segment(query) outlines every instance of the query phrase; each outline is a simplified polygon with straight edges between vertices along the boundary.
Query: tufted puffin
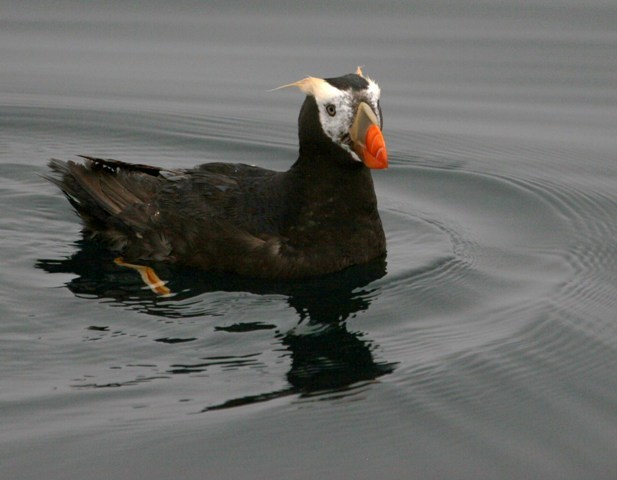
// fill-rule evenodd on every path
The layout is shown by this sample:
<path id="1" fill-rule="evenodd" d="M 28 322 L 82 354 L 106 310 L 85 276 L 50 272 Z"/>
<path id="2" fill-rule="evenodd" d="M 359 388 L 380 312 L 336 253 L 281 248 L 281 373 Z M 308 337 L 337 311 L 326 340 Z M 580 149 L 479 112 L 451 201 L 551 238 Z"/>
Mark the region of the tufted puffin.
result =
<path id="1" fill-rule="evenodd" d="M 84 222 L 86 234 L 101 241 L 129 262 L 166 261 L 207 270 L 268 279 L 298 279 L 326 274 L 385 255 L 386 243 L 370 169 L 382 169 L 388 166 L 387 151 L 383 137 L 379 86 L 359 69 L 354 73 L 334 78 L 309 77 L 283 87 L 296 87 L 306 94 L 299 116 L 299 157 L 288 171 L 279 172 L 245 164 L 209 163 L 190 169 L 170 169 L 85 156 L 78 162 L 52 159 L 49 164 L 52 174 L 47 178 L 61 189 Z"/>

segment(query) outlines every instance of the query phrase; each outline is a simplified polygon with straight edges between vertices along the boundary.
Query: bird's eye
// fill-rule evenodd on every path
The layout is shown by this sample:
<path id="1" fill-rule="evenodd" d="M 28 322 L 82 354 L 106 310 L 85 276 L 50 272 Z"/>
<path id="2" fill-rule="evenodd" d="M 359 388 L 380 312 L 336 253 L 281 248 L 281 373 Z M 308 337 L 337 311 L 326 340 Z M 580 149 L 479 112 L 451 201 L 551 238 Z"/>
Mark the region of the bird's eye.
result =
<path id="1" fill-rule="evenodd" d="M 326 106 L 326 110 L 328 114 L 332 117 L 336 115 L 336 109 L 335 105 L 331 104 L 329 104 Z"/>

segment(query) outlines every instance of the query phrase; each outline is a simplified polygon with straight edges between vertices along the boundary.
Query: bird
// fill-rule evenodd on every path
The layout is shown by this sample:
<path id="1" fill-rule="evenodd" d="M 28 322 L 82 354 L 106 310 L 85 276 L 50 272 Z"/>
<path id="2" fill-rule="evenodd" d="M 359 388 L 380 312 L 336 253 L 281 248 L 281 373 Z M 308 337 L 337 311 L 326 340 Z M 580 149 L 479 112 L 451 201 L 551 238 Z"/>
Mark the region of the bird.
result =
<path id="1" fill-rule="evenodd" d="M 168 262 L 204 270 L 272 280 L 294 280 L 330 274 L 386 255 L 386 239 L 379 213 L 371 170 L 388 168 L 388 156 L 384 138 L 379 85 L 358 68 L 355 72 L 332 78 L 309 77 L 277 88 L 295 87 L 306 95 L 298 117 L 299 154 L 296 160 L 287 171 L 275 171 L 248 164 L 213 162 L 186 169 L 166 168 L 79 155 L 80 160 L 49 160 L 50 171 L 46 178 L 60 188 L 84 224 L 84 236 L 101 242 L 120 255 L 118 262 Z"/>

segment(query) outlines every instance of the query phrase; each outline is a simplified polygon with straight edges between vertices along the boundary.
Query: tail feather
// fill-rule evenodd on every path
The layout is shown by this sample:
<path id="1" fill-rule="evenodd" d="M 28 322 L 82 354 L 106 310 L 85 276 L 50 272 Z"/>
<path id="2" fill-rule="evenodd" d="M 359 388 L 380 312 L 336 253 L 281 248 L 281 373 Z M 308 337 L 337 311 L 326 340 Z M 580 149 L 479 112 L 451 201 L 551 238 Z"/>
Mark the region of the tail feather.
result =
<path id="1" fill-rule="evenodd" d="M 94 234 L 98 231 L 104 228 L 111 215 L 91 198 L 86 190 L 82 187 L 73 174 L 70 164 L 71 163 L 56 159 L 51 159 L 48 165 L 53 173 L 43 177 L 57 186 L 64 194 L 76 212 L 83 220 L 87 229 Z"/>
<path id="2" fill-rule="evenodd" d="M 122 162 L 103 160 L 85 156 L 86 160 L 85 164 L 55 159 L 50 160 L 49 164 L 52 174 L 44 177 L 59 187 L 85 223 L 86 229 L 95 235 L 100 234 L 117 239 L 123 231 L 125 235 L 145 230 L 149 219 L 148 202 L 157 190 L 157 179 L 154 173 L 156 166 L 147 174 L 138 169 L 125 169 Z"/>

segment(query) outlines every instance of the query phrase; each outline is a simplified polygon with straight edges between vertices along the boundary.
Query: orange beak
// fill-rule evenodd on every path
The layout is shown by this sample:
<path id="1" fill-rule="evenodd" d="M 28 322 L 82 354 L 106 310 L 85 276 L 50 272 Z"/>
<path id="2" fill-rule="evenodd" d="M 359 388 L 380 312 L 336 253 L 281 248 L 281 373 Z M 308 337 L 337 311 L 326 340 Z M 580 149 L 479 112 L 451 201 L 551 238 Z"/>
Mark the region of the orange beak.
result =
<path id="1" fill-rule="evenodd" d="M 371 108 L 366 103 L 360 102 L 359 106 L 350 131 L 350 136 L 352 140 L 353 149 L 362 161 L 366 167 L 374 169 L 384 169 L 388 167 L 387 151 L 382 133 L 379 127 L 379 123 Z"/>

